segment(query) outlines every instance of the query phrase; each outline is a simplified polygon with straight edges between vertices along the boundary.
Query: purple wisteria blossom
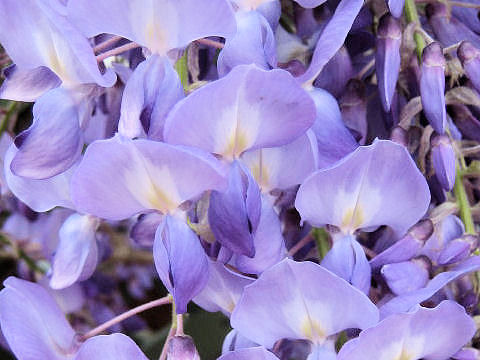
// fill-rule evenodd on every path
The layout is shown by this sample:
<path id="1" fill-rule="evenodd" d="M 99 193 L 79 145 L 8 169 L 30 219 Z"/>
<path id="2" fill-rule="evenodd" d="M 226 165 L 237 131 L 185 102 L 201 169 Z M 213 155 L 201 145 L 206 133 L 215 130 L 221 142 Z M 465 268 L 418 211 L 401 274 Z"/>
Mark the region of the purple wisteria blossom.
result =
<path id="1" fill-rule="evenodd" d="M 479 358 L 480 272 L 479 226 L 480 216 L 480 29 L 478 0 L 449 1 L 381 0 L 23 0 L 0 0 L 0 343 L 0 358 L 26 360 L 211 360 L 473 360 Z"/>

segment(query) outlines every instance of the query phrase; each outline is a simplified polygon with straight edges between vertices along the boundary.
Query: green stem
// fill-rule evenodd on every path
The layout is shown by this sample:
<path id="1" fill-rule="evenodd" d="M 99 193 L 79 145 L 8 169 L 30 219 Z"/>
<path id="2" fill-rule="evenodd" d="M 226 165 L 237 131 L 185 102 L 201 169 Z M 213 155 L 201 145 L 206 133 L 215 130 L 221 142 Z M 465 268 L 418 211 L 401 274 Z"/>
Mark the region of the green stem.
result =
<path id="1" fill-rule="evenodd" d="M 10 103 L 5 115 L 2 120 L 0 124 L 0 135 L 5 131 L 8 125 L 10 118 L 15 111 L 18 103 L 13 101 Z"/>
<path id="2" fill-rule="evenodd" d="M 20 248 L 13 243 L 6 237 L 5 236 L 0 234 L 0 243 L 6 245 L 10 246 L 15 250 L 17 258 L 24 260 L 25 262 L 32 271 L 36 271 L 36 272 L 44 274 L 46 273 L 46 269 L 45 269 L 38 265 L 36 261 L 26 254 L 24 250 Z"/>
<path id="3" fill-rule="evenodd" d="M 176 62 L 175 67 L 181 81 L 184 91 L 187 91 L 187 89 L 189 85 L 189 75 L 188 71 L 187 54 L 187 50 L 185 50 L 184 53 L 180 59 Z"/>
<path id="4" fill-rule="evenodd" d="M 418 14 L 415 3 L 415 0 L 405 0 L 405 15 L 408 23 L 416 23 L 419 27 L 421 26 Z M 425 41 L 422 35 L 416 32 L 415 32 L 413 36 L 416 44 L 416 49 L 418 58 L 421 63 L 421 58 L 423 50 L 425 46 Z"/>
<path id="5" fill-rule="evenodd" d="M 461 169 L 457 164 L 456 171 L 456 178 L 454 188 L 453 190 L 459 207 L 460 216 L 465 226 L 466 233 L 471 234 L 475 234 L 475 228 L 469 203 L 465 188 L 463 182 L 463 175 Z"/>
<path id="6" fill-rule="evenodd" d="M 314 237 L 317 250 L 318 254 L 320 260 L 323 259 L 326 254 L 329 250 L 330 249 L 329 238 L 328 232 L 325 229 L 321 228 L 315 228 L 312 232 L 313 237 Z"/>

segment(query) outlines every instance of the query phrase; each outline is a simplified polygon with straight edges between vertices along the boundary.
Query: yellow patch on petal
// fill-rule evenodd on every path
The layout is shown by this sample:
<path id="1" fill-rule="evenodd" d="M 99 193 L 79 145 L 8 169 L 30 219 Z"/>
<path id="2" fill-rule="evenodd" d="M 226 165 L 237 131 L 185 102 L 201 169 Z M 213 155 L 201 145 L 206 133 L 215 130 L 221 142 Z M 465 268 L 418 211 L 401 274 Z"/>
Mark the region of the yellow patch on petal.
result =
<path id="1" fill-rule="evenodd" d="M 249 141 L 247 135 L 242 131 L 237 128 L 232 134 L 229 139 L 226 146 L 224 152 L 223 150 L 221 154 L 228 160 L 232 160 L 238 157 L 246 150 L 249 145 Z"/>
<path id="2" fill-rule="evenodd" d="M 392 360 L 414 360 L 414 357 L 408 353 L 408 352 L 404 349 L 403 348 L 401 354 L 394 359 Z"/>
<path id="3" fill-rule="evenodd" d="M 319 343 L 323 342 L 326 337 L 325 332 L 321 327 L 319 323 L 314 320 L 313 320 L 308 317 L 308 318 L 305 319 L 301 328 L 302 334 L 306 337 L 304 338 L 310 340 L 315 343 Z"/>
<path id="4" fill-rule="evenodd" d="M 351 233 L 360 228 L 364 221 L 364 216 L 362 208 L 357 204 L 356 208 L 351 208 L 346 211 L 342 219 L 341 228 L 344 232 Z"/>
<path id="5" fill-rule="evenodd" d="M 270 177 L 268 169 L 268 167 L 263 164 L 262 154 L 262 150 L 261 148 L 258 152 L 258 161 L 255 161 L 255 162 L 251 168 L 252 175 L 258 184 L 260 188 L 264 191 L 270 190 L 269 183 Z"/>
<path id="6" fill-rule="evenodd" d="M 258 8 L 258 7 L 264 3 L 268 2 L 270 0 L 246 0 L 245 3 L 244 7 L 250 10 L 254 10 Z"/>

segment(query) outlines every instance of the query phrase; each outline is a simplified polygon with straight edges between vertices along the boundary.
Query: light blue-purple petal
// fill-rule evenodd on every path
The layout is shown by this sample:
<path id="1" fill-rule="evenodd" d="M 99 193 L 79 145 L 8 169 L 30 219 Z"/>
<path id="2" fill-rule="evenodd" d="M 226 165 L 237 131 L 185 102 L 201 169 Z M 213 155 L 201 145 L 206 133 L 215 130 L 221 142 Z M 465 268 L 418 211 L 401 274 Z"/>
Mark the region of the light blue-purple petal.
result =
<path id="1" fill-rule="evenodd" d="M 478 271 L 480 268 L 480 256 L 473 256 L 453 269 L 439 274 L 429 281 L 425 287 L 412 292 L 395 297 L 380 307 L 380 311 L 382 318 L 395 313 L 411 311 L 410 310 L 418 304 L 428 299 L 450 282 L 462 276 L 474 271 Z"/>
<path id="2" fill-rule="evenodd" d="M 168 144 L 147 140 L 131 140 L 118 135 L 111 139 L 98 141 L 91 144 L 87 149 L 84 157 L 74 174 L 72 181 L 72 197 L 75 204 L 80 211 L 104 218 L 114 220 L 124 219 L 138 213 L 156 210 L 163 213 L 174 212 L 181 203 L 201 195 L 203 191 L 214 189 L 220 189 L 224 184 L 223 170 L 216 159 L 210 155 L 199 150 L 174 146 Z"/>
<path id="3" fill-rule="evenodd" d="M 355 19 L 363 5 L 363 0 L 341 0 L 337 7 L 333 16 L 323 30 L 317 42 L 310 65 L 305 73 L 296 79 L 302 83 L 313 81 L 332 57 L 336 54 L 343 44 L 352 26 Z"/>
<path id="4" fill-rule="evenodd" d="M 88 215 L 72 214 L 64 223 L 59 231 L 59 235 L 60 241 L 53 259 L 52 266 L 52 276 L 50 282 L 50 286 L 54 289 L 62 289 L 70 286 L 76 282 L 88 279 L 93 273 L 97 265 L 98 259 L 98 252 L 96 240 L 96 230 L 99 224 L 99 220 Z"/>
<path id="5" fill-rule="evenodd" d="M 62 88 L 57 88 L 48 92 L 38 99 L 33 108 L 34 123 L 15 138 L 14 142 L 18 149 L 11 163 L 12 172 L 16 175 L 36 179 L 45 179 L 60 174 L 72 166 L 80 156 L 83 145 L 83 137 L 80 127 L 77 104 L 68 91 Z"/>
<path id="6" fill-rule="evenodd" d="M 147 136 L 157 140 L 162 140 L 163 136 L 163 124 L 168 113 L 175 104 L 184 97 L 184 93 L 183 88 L 177 73 L 167 58 L 157 55 L 153 55 L 138 65 L 126 84 L 122 98 L 121 115 L 118 127 L 120 134 L 130 138 Z"/>
<path id="7" fill-rule="evenodd" d="M 188 302 L 194 297 L 200 293 L 207 283 L 209 275 L 208 259 L 197 235 L 183 221 L 171 216 L 165 216 L 156 233 L 153 251 L 156 269 L 164 285 L 172 295 L 175 302 L 177 314 L 182 314 L 186 312 Z"/>
<path id="8" fill-rule="evenodd" d="M 224 76 L 237 65 L 246 64 L 254 64 L 263 69 L 268 70 L 276 67 L 277 63 L 276 54 L 275 37 L 271 27 L 267 21 L 261 14 L 256 11 L 242 11 L 236 13 L 237 29 L 236 35 L 228 39 L 218 57 L 217 67 L 220 78 Z"/>
<path id="9" fill-rule="evenodd" d="M 23 360 L 36 360 L 40 359 L 63 360 L 69 355 L 73 355 L 77 349 L 74 341 L 75 333 L 51 295 L 40 285 L 16 278 L 10 276 L 4 283 L 5 288 L 0 293 L 0 324 L 2 332 L 16 357 Z"/>
<path id="10" fill-rule="evenodd" d="M 239 157 L 244 151 L 267 147 L 281 146 L 291 142 L 298 138 L 313 124 L 315 117 L 315 110 L 313 102 L 308 95 L 288 72 L 278 69 L 268 71 L 262 70 L 253 65 L 240 65 L 223 78 L 200 88 L 178 103 L 170 113 L 165 124 L 164 138 L 166 142 L 194 146 L 222 156 L 229 161 Z"/>
<path id="11" fill-rule="evenodd" d="M 342 279 L 325 269 L 321 266 L 310 262 L 297 262 L 286 259 L 262 273 L 258 280 L 247 286 L 231 317 L 232 327 L 251 340 L 270 349 L 276 341 L 284 338 L 309 340 L 315 343 L 322 343 L 328 335 L 332 335 L 349 328 L 366 328 L 378 323 L 378 311 L 375 305 L 361 292 Z"/>
<path id="12" fill-rule="evenodd" d="M 0 98 L 17 101 L 32 102 L 38 99 L 42 95 L 48 91 L 61 85 L 61 81 L 56 74 L 44 66 L 26 70 L 20 69 L 14 64 L 2 70 L 6 78 L 0 86 Z"/>
<path id="13" fill-rule="evenodd" d="M 117 333 L 109 335 L 101 335 L 90 338 L 81 346 L 77 354 L 74 358 L 74 360 L 93 360 L 97 359 L 108 360 L 147 360 L 147 358 L 133 340 L 124 334 Z"/>

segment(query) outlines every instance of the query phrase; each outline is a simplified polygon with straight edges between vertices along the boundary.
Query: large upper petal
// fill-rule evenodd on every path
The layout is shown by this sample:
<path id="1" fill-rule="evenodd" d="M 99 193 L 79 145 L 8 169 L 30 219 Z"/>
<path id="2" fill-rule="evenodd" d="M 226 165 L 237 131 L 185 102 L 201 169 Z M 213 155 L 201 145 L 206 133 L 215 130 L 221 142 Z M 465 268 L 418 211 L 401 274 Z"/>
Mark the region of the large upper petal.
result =
<path id="1" fill-rule="evenodd" d="M 349 328 L 367 328 L 377 323 L 379 315 L 376 306 L 361 292 L 343 280 L 319 265 L 309 262 L 297 262 L 286 259 L 267 270 L 252 284 L 247 286 L 231 317 L 232 327 L 239 331 L 242 335 L 268 348 L 272 347 L 277 340 L 284 338 L 310 340 L 315 343 L 322 343 L 328 335 L 332 335 Z"/>
<path id="2" fill-rule="evenodd" d="M 444 360 L 456 353 L 463 345 L 469 341 L 475 332 L 475 325 L 472 319 L 465 313 L 465 309 L 453 301 L 446 300 L 433 309 L 419 307 L 415 312 L 395 315 L 388 317 L 375 326 L 362 332 L 359 337 L 348 342 L 342 348 L 338 356 L 338 360 L 365 360 L 376 359 L 380 360 L 403 359 L 413 359 Z"/>
<path id="3" fill-rule="evenodd" d="M 407 151 L 403 146 L 387 140 L 376 140 L 372 145 L 360 147 L 335 165 L 329 168 L 320 170 L 311 175 L 300 187 L 295 204 L 303 219 L 315 226 L 327 224 L 338 226 L 346 233 L 362 228 L 371 229 L 383 225 L 388 225 L 394 230 L 397 236 L 401 236 L 425 214 L 430 201 L 430 192 L 425 179 L 417 168 Z"/>
<path id="4" fill-rule="evenodd" d="M 222 156 L 230 160 L 241 155 L 244 151 L 266 147 L 280 146 L 291 142 L 299 137 L 313 124 L 315 117 L 315 108 L 313 102 L 308 95 L 288 72 L 277 69 L 269 71 L 262 70 L 253 65 L 242 65 L 237 67 L 226 76 L 199 89 L 178 103 L 170 113 L 166 121 L 164 134 L 165 142 L 195 146 Z"/>
<path id="5" fill-rule="evenodd" d="M 0 3 L 0 13 L 9 15 L 0 17 L 0 42 L 16 65 L 23 69 L 32 69 L 42 66 L 48 67 L 66 84 L 70 85 L 95 82 L 102 86 L 112 86 L 115 81 L 116 77 L 111 70 L 102 75 L 99 69 L 92 49 L 88 41 L 65 17 L 56 7 L 52 6 L 54 2 L 30 0 L 19 2 L 15 0 L 5 0 Z"/>
<path id="6" fill-rule="evenodd" d="M 9 277 L 4 283 L 5 288 L 0 293 L 0 323 L 2 331 L 12 351 L 21 360 L 36 360 L 40 359 L 63 360 L 70 354 L 74 354 L 74 339 L 75 333 L 69 324 L 52 296 L 40 285 L 13 277 Z"/>
<path id="7" fill-rule="evenodd" d="M 107 219 L 116 220 L 127 218 L 137 213 L 155 210 L 165 213 L 175 211 L 180 204 L 197 196 L 206 190 L 218 188 L 224 185 L 223 171 L 219 166 L 218 161 L 210 155 L 199 150 L 176 146 L 148 140 L 129 140 L 118 135 L 111 139 L 96 141 L 89 146 L 83 158 L 72 179 L 72 198 L 77 207 L 81 211 Z"/>
<path id="8" fill-rule="evenodd" d="M 86 36 L 91 37 L 103 33 L 115 34 L 124 37 L 150 49 L 154 53 L 165 55 L 169 50 L 186 46 L 192 41 L 201 38 L 211 36 L 218 36 L 227 38 L 235 33 L 236 28 L 233 10 L 227 0 L 103 0 L 86 2 L 82 0 L 72 0 L 68 2 L 69 17 Z"/>

